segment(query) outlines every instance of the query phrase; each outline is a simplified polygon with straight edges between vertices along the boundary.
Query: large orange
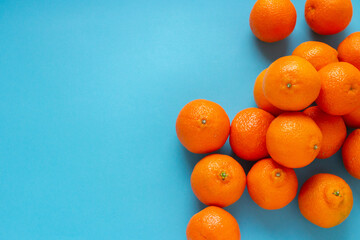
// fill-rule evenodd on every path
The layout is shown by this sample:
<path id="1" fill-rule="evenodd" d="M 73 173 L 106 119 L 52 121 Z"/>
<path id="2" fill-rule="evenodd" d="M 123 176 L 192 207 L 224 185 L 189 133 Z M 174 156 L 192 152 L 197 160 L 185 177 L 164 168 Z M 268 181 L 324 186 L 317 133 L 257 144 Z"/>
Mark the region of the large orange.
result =
<path id="1" fill-rule="evenodd" d="M 241 197 L 246 185 L 246 175 L 241 165 L 236 160 L 229 156 L 220 154 L 213 154 L 204 158 L 197 163 L 191 175 L 191 186 L 194 193 L 201 202 L 207 205 L 212 205 L 220 207 L 225 207 L 230 205 L 237 201 Z"/>
<path id="2" fill-rule="evenodd" d="M 352 19 L 353 11 L 351 0 L 307 0 L 305 6 L 305 17 L 306 21 L 312 30 L 317 33 L 323 35 L 329 35 L 338 33 L 344 30 L 348 26 Z"/>
<path id="3" fill-rule="evenodd" d="M 198 213 L 193 216 L 188 223 L 186 232 L 187 240 L 202 240 L 206 239 L 213 240 L 240 240 L 241 238 L 239 226 L 235 218 L 231 214 L 219 207 L 212 206 L 204 209 Z"/>
<path id="4" fill-rule="evenodd" d="M 283 111 L 277 108 L 270 103 L 266 98 L 263 91 L 263 81 L 267 68 L 260 73 L 256 79 L 253 92 L 255 101 L 258 107 L 270 113 L 275 116 L 277 116 L 283 112 Z"/>
<path id="5" fill-rule="evenodd" d="M 321 148 L 322 138 L 322 134 L 320 129 L 314 121 L 303 113 L 299 112 L 291 112 L 287 113 L 284 113 L 279 116 L 270 124 L 266 137 L 266 142 L 268 151 L 273 160 L 282 165 L 289 168 L 298 168 L 303 167 L 311 163 L 316 157 L 318 155 Z"/>
<path id="6" fill-rule="evenodd" d="M 360 32 L 356 32 L 351 34 L 342 41 L 338 47 L 339 59 L 341 61 L 347 62 L 352 64 L 360 70 Z"/>
<path id="7" fill-rule="evenodd" d="M 278 209 L 282 208 L 289 204 L 295 197 L 297 192 L 298 186 L 298 182 L 297 177 L 294 170 L 289 168 L 284 167 L 278 164 L 270 158 L 268 159 L 264 159 L 259 161 L 252 167 L 247 176 L 247 181 L 248 191 L 251 197 L 256 204 L 265 209 L 271 210 Z"/>
<path id="8" fill-rule="evenodd" d="M 294 6 L 290 0 L 258 0 L 255 4 L 250 14 L 250 27 L 255 36 L 259 39 L 265 42 L 273 42 L 281 40 L 289 36 L 295 28 L 297 15 L 296 10 Z"/>
<path id="9" fill-rule="evenodd" d="M 331 228 L 343 222 L 349 215 L 352 209 L 353 203 L 353 194 L 348 184 L 341 178 L 332 174 L 321 173 L 313 176 L 304 183 L 300 191 L 298 198 L 299 207 L 302 214 L 305 218 L 314 224 L 324 228 Z"/>
<path id="10" fill-rule="evenodd" d="M 355 130 L 350 134 L 346 140 L 342 149 L 343 162 L 348 172 L 354 177 L 358 179 L 360 179 L 360 129 L 356 129 L 358 130 Z"/>
<path id="11" fill-rule="evenodd" d="M 316 70 L 320 70 L 323 67 L 329 64 L 329 63 L 338 62 L 338 54 L 337 50 L 325 43 L 314 41 L 309 41 L 301 44 L 297 47 L 295 49 L 292 54 L 297 56 L 302 57 L 309 61 L 316 69 Z"/>
<path id="12" fill-rule="evenodd" d="M 314 106 L 309 108 L 304 111 L 304 115 L 305 114 L 314 120 L 319 127 L 322 133 L 323 138 L 320 151 L 317 158 L 322 159 L 328 158 L 335 154 L 341 147 L 345 139 L 347 134 L 347 130 L 344 121 L 341 116 L 336 116 L 330 115 L 322 111 L 318 106 Z"/>
<path id="13" fill-rule="evenodd" d="M 323 111 L 332 115 L 343 115 L 348 114 L 353 111 L 360 106 L 360 71 L 352 65 L 343 61 L 338 63 L 332 63 L 326 66 L 319 71 L 320 76 L 321 80 L 321 90 L 318 98 L 316 101 L 317 104 Z"/>
<path id="14" fill-rule="evenodd" d="M 249 108 L 241 111 L 236 115 L 231 124 L 230 137 L 230 144 L 232 149 L 236 155 L 245 160 L 253 161 L 258 160 L 264 158 L 268 156 L 268 152 L 266 146 L 266 136 L 267 130 L 270 124 L 274 118 L 271 114 L 261 109 L 255 108 Z"/>
<path id="15" fill-rule="evenodd" d="M 358 107 L 358 108 L 348 114 L 343 116 L 343 118 L 347 126 L 353 128 L 360 128 L 360 107 Z"/>
<path id="16" fill-rule="evenodd" d="M 318 73 L 311 63 L 303 58 L 296 56 L 287 56 L 278 59 L 270 65 L 264 77 L 263 88 L 265 96 L 271 104 L 280 109 L 290 111 L 298 111 L 304 109 L 315 101 L 318 96 L 320 90 L 321 84 L 320 78 Z"/>
<path id="17" fill-rule="evenodd" d="M 178 138 L 185 148 L 194 153 L 209 153 L 219 149 L 224 145 L 228 137 L 230 129 L 230 121 L 224 109 L 216 103 L 207 100 L 199 99 L 186 104 L 180 112 L 176 122 L 176 130 Z"/>

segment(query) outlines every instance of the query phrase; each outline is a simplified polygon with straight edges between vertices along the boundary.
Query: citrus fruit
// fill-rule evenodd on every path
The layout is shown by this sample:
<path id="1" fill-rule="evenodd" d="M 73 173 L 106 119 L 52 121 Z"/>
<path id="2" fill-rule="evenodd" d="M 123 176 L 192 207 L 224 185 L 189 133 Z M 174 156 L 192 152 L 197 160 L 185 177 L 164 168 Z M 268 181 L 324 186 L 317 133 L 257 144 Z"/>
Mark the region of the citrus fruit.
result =
<path id="1" fill-rule="evenodd" d="M 351 0 L 307 0 L 305 6 L 305 18 L 307 23 L 312 30 L 317 33 L 323 35 L 329 35 L 338 33 L 344 30 L 348 26 L 352 19 L 353 11 Z"/>
<path id="2" fill-rule="evenodd" d="M 303 113 L 299 112 L 289 112 L 287 113 L 283 113 L 273 120 L 268 129 L 266 137 L 266 143 L 268 151 L 273 160 L 282 165 L 289 168 L 298 168 L 303 167 L 311 163 L 317 156 L 321 148 L 322 138 L 322 134 L 320 129 L 314 121 Z"/>
<path id="3" fill-rule="evenodd" d="M 346 124 L 346 126 L 353 128 L 360 128 L 360 106 L 353 111 L 348 114 L 343 116 L 343 118 Z"/>
<path id="4" fill-rule="evenodd" d="M 323 67 L 329 64 L 329 63 L 338 62 L 338 54 L 337 50 L 328 45 L 328 44 L 316 41 L 309 41 L 301 44 L 297 47 L 295 49 L 292 54 L 301 57 L 305 58 L 308 61 L 314 66 L 316 70 L 320 70 Z"/>
<path id="5" fill-rule="evenodd" d="M 348 114 L 353 111 L 360 106 L 360 71 L 352 65 L 343 61 L 338 63 L 332 63 L 326 66 L 319 71 L 320 76 L 321 80 L 321 90 L 318 98 L 316 101 L 317 105 L 325 112 L 332 115 L 343 115 Z"/>
<path id="6" fill-rule="evenodd" d="M 356 32 L 351 34 L 342 41 L 338 47 L 338 51 L 339 55 L 338 56 L 340 61 L 342 61 L 350 63 L 356 67 L 360 70 L 360 32 Z"/>
<path id="7" fill-rule="evenodd" d="M 353 194 L 348 184 L 341 178 L 332 174 L 321 173 L 313 176 L 306 181 L 301 188 L 298 198 L 299 207 L 300 211 L 305 218 L 314 224 L 324 228 L 331 228 L 343 222 L 349 215 L 352 209 L 353 203 Z"/>
<path id="8" fill-rule="evenodd" d="M 257 0 L 251 11 L 249 20 L 251 29 L 255 36 L 262 41 L 267 42 L 275 42 L 283 39 L 287 37 L 292 33 L 294 29 L 296 24 L 296 20 L 297 16 L 295 7 L 290 0 Z"/>
<path id="9" fill-rule="evenodd" d="M 347 171 L 354 177 L 358 179 L 360 179 L 360 129 L 356 129 L 349 135 L 344 144 L 342 150 L 343 162 Z"/>
<path id="10" fill-rule="evenodd" d="M 298 187 L 298 182 L 297 177 L 294 170 L 289 168 L 284 167 L 280 165 L 275 162 L 270 158 L 259 161 L 252 167 L 247 176 L 247 181 L 248 191 L 251 197 L 256 204 L 265 209 L 272 210 L 279 209 L 284 207 L 290 203 L 296 196 L 297 191 Z"/>
<path id="11" fill-rule="evenodd" d="M 229 213 L 221 208 L 213 206 L 211 206 L 204 209 L 193 216 L 190 220 L 187 226 L 186 235 L 188 240 L 202 240 L 206 239 L 217 240 L 240 240 L 241 238 L 239 226 L 235 218 Z"/>
<path id="12" fill-rule="evenodd" d="M 230 135 L 230 144 L 232 149 L 237 156 L 245 160 L 254 161 L 268 156 L 268 152 L 266 148 L 266 133 L 268 128 L 270 124 L 274 118 L 271 114 L 261 109 L 255 108 L 249 108 L 241 111 L 236 115 L 231 124 Z"/>
<path id="13" fill-rule="evenodd" d="M 304 114 L 312 118 L 319 127 L 322 133 L 323 138 L 320 151 L 317 158 L 322 159 L 328 158 L 335 154 L 341 147 L 345 139 L 347 134 L 347 130 L 344 121 L 341 116 L 336 116 L 330 115 L 322 111 L 318 106 L 314 106 L 309 108 L 304 111 Z"/>
<path id="14" fill-rule="evenodd" d="M 291 111 L 298 111 L 304 109 L 315 101 L 318 96 L 320 90 L 321 84 L 320 78 L 318 73 L 311 63 L 303 58 L 296 56 L 285 56 L 277 60 L 270 65 L 264 77 L 263 88 L 265 96 L 271 104 L 280 109 Z"/>
<path id="15" fill-rule="evenodd" d="M 270 113 L 275 116 L 277 116 L 283 112 L 283 111 L 277 108 L 270 103 L 266 98 L 263 91 L 263 81 L 267 68 L 260 73 L 256 79 L 253 92 L 255 101 L 258 107 Z"/>
<path id="16" fill-rule="evenodd" d="M 220 154 L 213 154 L 208 156 L 207 156 L 198 162 L 194 168 L 191 177 L 191 186 L 194 193 L 201 202 L 207 205 L 211 205 L 221 207 L 225 207 L 230 205 L 237 201 L 241 197 L 246 185 L 246 175 L 241 165 L 236 160 L 229 156 Z"/>
<path id="17" fill-rule="evenodd" d="M 176 122 L 176 130 L 178 138 L 185 148 L 194 153 L 209 153 L 219 149 L 224 145 L 228 137 L 230 129 L 230 121 L 224 109 L 218 104 L 208 100 L 198 99 L 186 104 L 180 112 Z"/>

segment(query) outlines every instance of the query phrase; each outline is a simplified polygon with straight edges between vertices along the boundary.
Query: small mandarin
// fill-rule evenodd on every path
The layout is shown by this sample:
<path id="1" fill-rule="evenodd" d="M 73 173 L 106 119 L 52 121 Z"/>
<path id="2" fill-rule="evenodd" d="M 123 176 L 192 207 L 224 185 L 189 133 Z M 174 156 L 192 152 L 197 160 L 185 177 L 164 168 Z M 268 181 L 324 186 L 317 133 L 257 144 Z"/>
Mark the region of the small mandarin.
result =
<path id="1" fill-rule="evenodd" d="M 326 44 L 321 42 L 313 41 L 309 41 L 301 44 L 297 47 L 295 49 L 292 54 L 301 57 L 305 58 L 308 61 L 314 66 L 316 70 L 320 70 L 323 67 L 329 64 L 329 63 L 338 62 L 338 54 L 337 50 Z"/>
<path id="2" fill-rule="evenodd" d="M 250 27 L 255 36 L 262 41 L 267 42 L 275 42 L 283 39 L 287 37 L 292 33 L 294 29 L 296 24 L 296 20 L 297 16 L 295 7 L 290 0 L 257 0 L 250 14 Z"/>
<path id="3" fill-rule="evenodd" d="M 355 66 L 356 67 L 360 70 L 360 32 L 356 32 L 351 34 L 342 41 L 338 47 L 338 51 L 339 55 L 338 57 L 340 61 L 347 62 Z"/>
<path id="4" fill-rule="evenodd" d="M 315 101 L 319 94 L 321 86 L 320 76 L 312 64 L 303 58 L 296 56 L 286 56 L 281 58 L 280 58 L 271 64 L 265 74 L 263 84 L 264 94 L 268 101 L 276 107 L 282 110 L 291 111 L 298 111 L 307 107 Z"/>
<path id="5" fill-rule="evenodd" d="M 240 240 L 241 238 L 239 226 L 235 218 L 229 213 L 221 208 L 213 206 L 211 206 L 204 209 L 198 213 L 193 216 L 188 223 L 186 232 L 187 240 L 202 240 L 206 239 L 217 240 Z"/>
<path id="6" fill-rule="evenodd" d="M 307 0 L 305 4 L 305 18 L 307 23 L 312 30 L 317 33 L 323 35 L 329 35 L 338 33 L 344 30 L 348 26 L 351 21 L 353 13 L 353 9 L 352 5 L 351 0 Z"/>
<path id="7" fill-rule="evenodd" d="M 259 161 L 252 167 L 247 176 L 247 181 L 248 191 L 251 197 L 256 204 L 265 209 L 272 210 L 279 209 L 284 207 L 290 203 L 296 196 L 298 187 L 298 181 L 294 170 L 289 168 L 284 167 L 278 164 L 270 158 L 268 159 L 264 159 Z"/>
<path id="8" fill-rule="evenodd" d="M 270 113 L 275 116 L 277 116 L 283 112 L 283 111 L 277 108 L 270 103 L 266 98 L 263 91 L 263 81 L 267 68 L 260 73 L 256 79 L 253 92 L 254 94 L 254 98 L 256 103 L 259 108 L 264 110 Z"/>
<path id="9" fill-rule="evenodd" d="M 321 174 L 317 174 L 308 179 L 301 188 L 298 198 L 299 207 L 300 211 L 305 218 L 312 223 L 323 228 L 330 228 L 340 224 L 348 217 L 352 209 L 353 203 L 353 194 L 348 184 L 341 178 L 332 174 L 327 174 L 323 173 Z"/>
<path id="10" fill-rule="evenodd" d="M 322 138 L 322 134 L 320 129 L 314 121 L 303 113 L 299 112 L 289 112 L 287 113 L 283 113 L 273 120 L 268 129 L 266 136 L 266 143 L 268 151 L 273 160 L 279 164 L 289 168 L 300 168 L 309 165 L 316 157 L 318 155 L 321 148 Z"/>
<path id="11" fill-rule="evenodd" d="M 204 158 L 197 163 L 191 175 L 191 186 L 194 193 L 201 202 L 207 205 L 211 205 L 221 207 L 225 207 L 230 205 L 237 201 L 242 195 L 246 185 L 246 175 L 241 165 L 236 160 L 229 156 L 220 154 L 213 154 Z"/>
<path id="12" fill-rule="evenodd" d="M 224 145 L 228 137 L 230 129 L 230 121 L 224 109 L 216 103 L 206 100 L 198 99 L 186 104 L 180 112 L 176 122 L 176 131 L 179 139 L 183 146 L 193 153 L 209 153 L 219 149 Z"/>
<path id="13" fill-rule="evenodd" d="M 349 135 L 345 142 L 343 146 L 342 151 L 343 162 L 347 171 L 354 177 L 358 179 L 360 179 L 360 129 L 356 129 Z"/>
<path id="14" fill-rule="evenodd" d="M 360 106 L 360 71 L 352 65 L 348 63 L 344 62 L 339 62 L 337 63 L 332 63 L 326 66 L 319 71 L 320 76 L 321 80 L 321 88 L 320 93 L 316 101 L 317 105 L 325 112 L 332 115 L 344 115 L 350 113 Z"/>
<path id="15" fill-rule="evenodd" d="M 254 161 L 268 156 L 268 152 L 266 146 L 266 136 L 267 130 L 270 124 L 274 118 L 271 114 L 261 109 L 255 108 L 249 108 L 241 111 L 236 115 L 231 124 L 230 133 L 230 144 L 232 149 L 237 156 L 245 160 Z"/>
<path id="16" fill-rule="evenodd" d="M 346 126 L 341 116 L 334 116 L 323 112 L 318 106 L 314 106 L 309 108 L 304 111 L 304 114 L 312 118 L 319 127 L 322 133 L 323 138 L 320 151 L 317 158 L 323 159 L 328 158 L 335 154 L 341 147 L 346 138 L 347 132 Z"/>

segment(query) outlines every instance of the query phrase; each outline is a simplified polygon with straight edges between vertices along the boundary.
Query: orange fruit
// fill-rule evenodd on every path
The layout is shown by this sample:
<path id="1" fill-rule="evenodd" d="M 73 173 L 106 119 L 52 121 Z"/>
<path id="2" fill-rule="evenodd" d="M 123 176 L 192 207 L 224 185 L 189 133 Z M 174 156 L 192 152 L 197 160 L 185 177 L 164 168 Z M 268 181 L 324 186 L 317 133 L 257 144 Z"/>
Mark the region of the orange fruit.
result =
<path id="1" fill-rule="evenodd" d="M 360 32 L 356 32 L 351 34 L 342 41 L 338 47 L 339 59 L 341 61 L 350 63 L 356 67 L 360 70 Z"/>
<path id="2" fill-rule="evenodd" d="M 338 62 L 338 54 L 337 50 L 325 43 L 314 41 L 309 41 L 301 44 L 297 47 L 295 49 L 292 54 L 301 57 L 305 58 L 308 61 L 314 66 L 316 70 L 320 70 L 323 67 L 329 64 L 329 63 Z"/>
<path id="3" fill-rule="evenodd" d="M 353 11 L 351 0 L 307 0 L 305 6 L 305 18 L 307 23 L 312 30 L 317 33 L 323 35 L 329 35 L 338 33 L 344 30 L 348 26 L 352 19 Z"/>
<path id="4" fill-rule="evenodd" d="M 297 177 L 294 170 L 289 168 L 284 167 L 280 165 L 275 162 L 270 158 L 259 161 L 252 167 L 247 176 L 247 181 L 248 191 L 251 197 L 256 204 L 265 209 L 272 210 L 279 209 L 284 207 L 290 203 L 296 196 L 298 187 L 298 182 Z"/>
<path id="5" fill-rule="evenodd" d="M 253 92 L 255 101 L 258 107 L 270 113 L 275 116 L 277 116 L 283 112 L 283 111 L 277 108 L 270 103 L 266 98 L 263 91 L 263 81 L 267 68 L 260 73 L 256 79 Z"/>
<path id="6" fill-rule="evenodd" d="M 343 118 L 347 126 L 353 128 L 360 128 L 360 107 L 359 107 L 353 111 L 352 112 L 348 114 L 343 116 Z"/>
<path id="7" fill-rule="evenodd" d="M 229 213 L 221 208 L 213 206 L 211 206 L 204 209 L 198 213 L 193 216 L 188 223 L 186 232 L 187 240 L 202 240 L 206 239 L 213 240 L 240 240 L 241 238 L 239 226 L 235 218 Z"/>
<path id="8" fill-rule="evenodd" d="M 349 135 L 345 142 L 343 146 L 342 151 L 343 162 L 347 171 L 354 177 L 358 179 L 360 179 L 360 129 L 356 129 Z"/>
<path id="9" fill-rule="evenodd" d="M 265 96 L 271 104 L 280 109 L 291 111 L 298 111 L 304 109 L 315 101 L 318 96 L 320 90 L 321 84 L 320 78 L 318 73 L 311 63 L 303 58 L 296 56 L 287 56 L 278 59 L 270 65 L 264 77 L 263 88 Z"/>
<path id="10" fill-rule="evenodd" d="M 268 156 L 268 152 L 266 148 L 266 133 L 268 128 L 270 124 L 274 118 L 271 114 L 261 109 L 255 108 L 249 108 L 241 111 L 236 115 L 231 124 L 230 135 L 230 144 L 232 149 L 237 156 L 245 160 L 253 161 L 261 159 Z"/>
<path id="11" fill-rule="evenodd" d="M 294 29 L 296 24 L 296 20 L 297 16 L 295 7 L 290 0 L 258 0 L 253 7 L 251 12 L 249 21 L 250 23 L 250 27 L 255 36 L 262 41 L 267 42 L 275 42 L 283 39 L 287 37 L 292 33 Z"/>
<path id="12" fill-rule="evenodd" d="M 341 178 L 332 174 L 320 173 L 322 174 L 317 174 L 308 179 L 303 185 L 300 191 L 298 198 L 299 207 L 300 211 L 305 218 L 314 224 L 323 228 L 330 228 L 340 224 L 348 217 L 352 209 L 353 203 L 353 194 L 348 184 Z"/>
<path id="13" fill-rule="evenodd" d="M 322 111 L 318 106 L 308 108 L 303 113 L 313 119 L 320 129 L 322 133 L 323 138 L 320 151 L 317 158 L 322 159 L 328 158 L 335 154 L 341 147 L 346 138 L 347 132 L 346 126 L 341 116 L 336 116 L 330 115 Z"/>
<path id="14" fill-rule="evenodd" d="M 316 101 L 317 105 L 325 112 L 332 115 L 343 115 L 348 114 L 353 111 L 360 106 L 360 71 L 352 65 L 348 63 L 342 62 L 337 63 L 332 63 L 326 66 L 319 71 L 320 76 L 321 80 L 321 90 L 318 98 Z"/>
<path id="15" fill-rule="evenodd" d="M 322 134 L 320 129 L 314 121 L 303 113 L 299 112 L 290 112 L 286 113 L 283 113 L 273 120 L 268 129 L 266 137 L 266 143 L 268 151 L 273 160 L 282 165 L 289 168 L 298 168 L 303 167 L 311 163 L 316 157 L 318 155 L 321 148 L 322 138 Z"/>
<path id="16" fill-rule="evenodd" d="M 207 156 L 198 162 L 194 168 L 191 177 L 191 186 L 196 197 L 203 203 L 207 205 L 211 205 L 221 207 L 225 207 L 230 205 L 237 201 L 241 197 L 246 185 L 246 175 L 241 165 L 236 160 L 229 156 L 220 154 L 213 154 L 208 156 Z"/>
<path id="17" fill-rule="evenodd" d="M 176 122 L 176 130 L 178 138 L 185 148 L 194 153 L 209 153 L 219 149 L 224 145 L 228 137 L 230 129 L 230 120 L 224 109 L 216 103 L 207 100 L 199 99 L 186 104 L 180 112 Z"/>

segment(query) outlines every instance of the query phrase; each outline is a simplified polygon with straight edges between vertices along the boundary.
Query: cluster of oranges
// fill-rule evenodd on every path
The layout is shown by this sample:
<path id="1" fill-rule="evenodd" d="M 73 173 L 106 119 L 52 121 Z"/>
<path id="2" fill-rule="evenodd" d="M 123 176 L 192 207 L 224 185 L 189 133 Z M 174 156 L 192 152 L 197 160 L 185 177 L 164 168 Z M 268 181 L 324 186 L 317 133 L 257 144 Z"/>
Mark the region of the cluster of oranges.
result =
<path id="1" fill-rule="evenodd" d="M 232 157 L 221 154 L 208 155 L 197 163 L 191 175 L 191 186 L 196 197 L 203 203 L 209 206 L 192 217 L 189 222 L 186 233 L 188 239 L 219 239 L 236 240 L 240 239 L 240 231 L 236 219 L 222 208 L 234 203 L 241 197 L 247 185 L 249 194 L 255 203 L 264 209 L 273 210 L 285 207 L 297 196 L 298 182 L 294 168 L 302 168 L 313 162 L 316 158 L 323 159 L 331 157 L 342 147 L 343 162 L 348 172 L 354 177 L 360 180 L 360 31 L 348 36 L 339 46 L 337 50 L 324 43 L 311 41 L 300 44 L 291 55 L 280 58 L 259 74 L 254 84 L 254 97 L 258 108 L 250 108 L 240 111 L 231 122 L 224 109 L 216 103 L 201 99 L 195 100 L 185 105 L 179 114 L 176 123 L 177 136 L 185 148 L 194 153 L 202 154 L 216 151 L 224 145 L 228 138 L 233 151 L 239 158 L 249 161 L 257 161 L 246 175 L 241 165 Z M 314 224 L 324 228 L 334 227 L 344 221 L 350 214 L 353 204 L 353 196 L 349 185 L 341 178 L 332 174 L 320 173 L 309 178 L 301 187 L 298 199 L 300 211 L 305 218 Z M 317 23 L 317 18 L 312 11 L 319 11 L 321 0 L 313 1 L 307 0 L 307 20 L 314 30 L 325 34 L 334 33 L 325 30 L 323 25 Z M 252 13 L 264 3 L 272 1 L 258 0 Z M 347 138 L 347 127 L 356 128 Z M 275 0 L 285 4 L 288 0 Z M 336 24 L 337 32 L 342 30 Z"/>

